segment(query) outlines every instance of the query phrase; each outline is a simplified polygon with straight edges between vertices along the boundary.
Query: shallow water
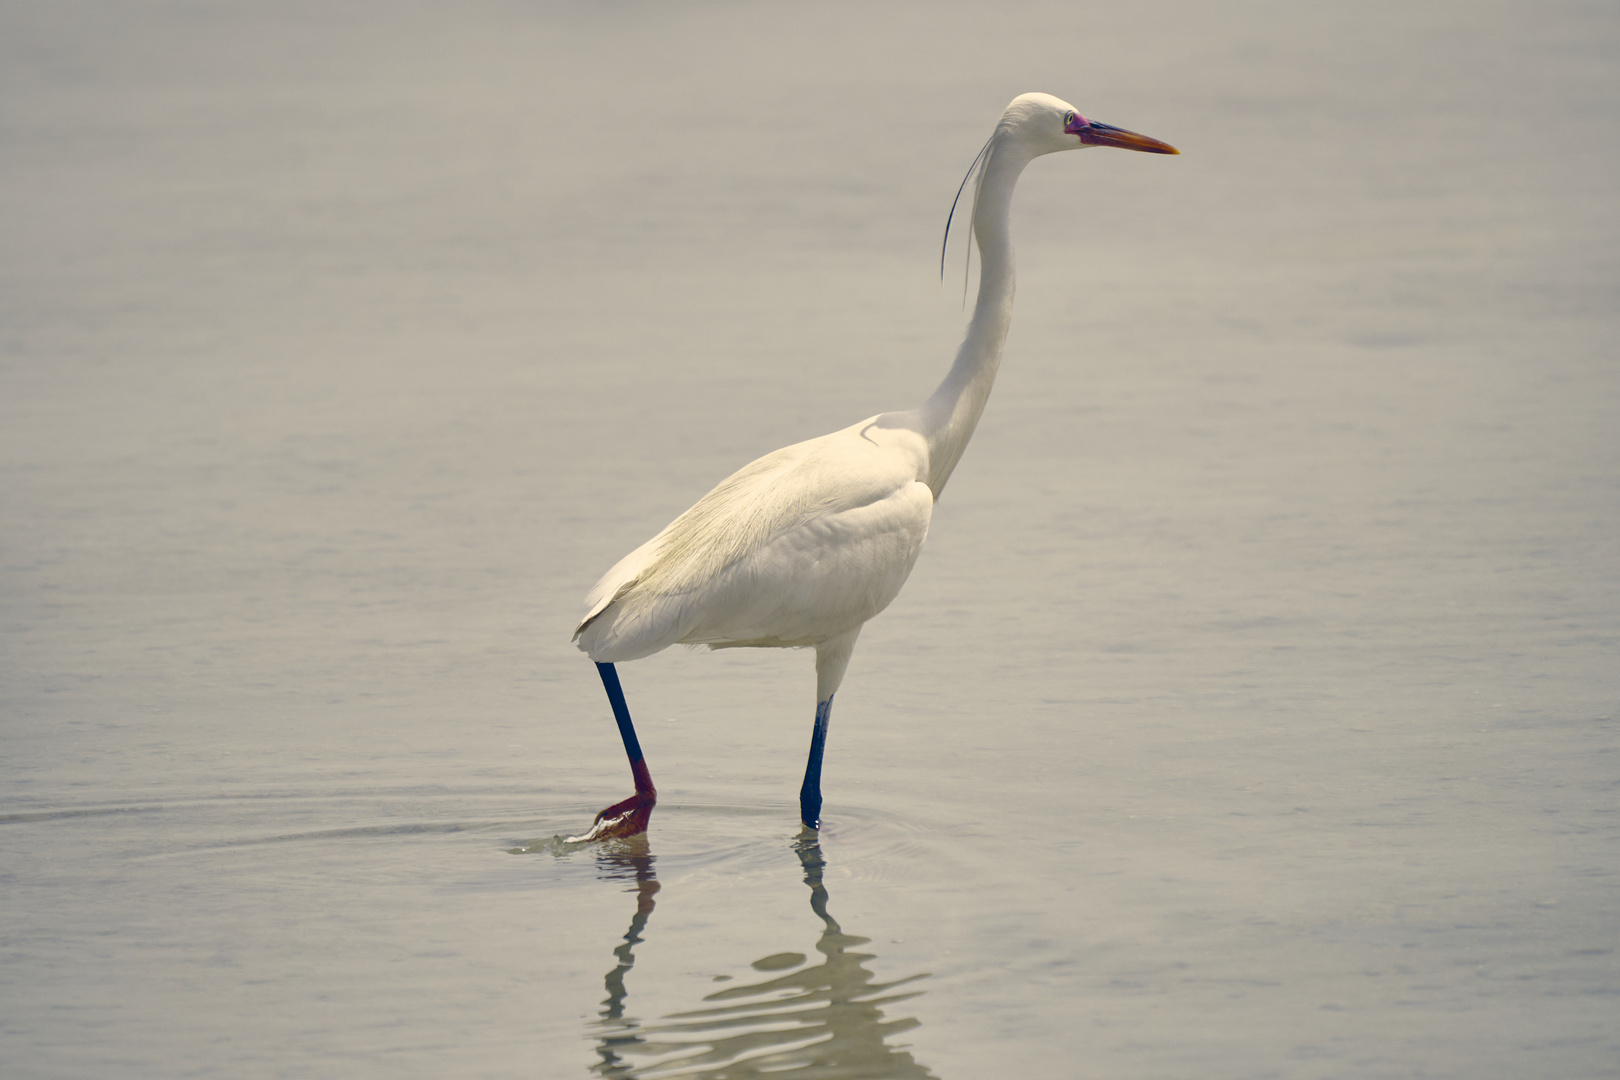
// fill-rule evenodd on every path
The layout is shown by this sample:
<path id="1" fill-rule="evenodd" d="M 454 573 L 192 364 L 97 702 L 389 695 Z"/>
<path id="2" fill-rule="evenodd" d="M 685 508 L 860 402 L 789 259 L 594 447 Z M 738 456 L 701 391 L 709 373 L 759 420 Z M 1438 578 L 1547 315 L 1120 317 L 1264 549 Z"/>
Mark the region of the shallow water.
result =
<path id="1" fill-rule="evenodd" d="M 1447 1076 L 1613 1076 L 1620 973 L 1620 461 L 1615 178 L 1620 16 L 1603 4 L 1132 5 L 1129 10 L 712 6 L 193 5 L 0 3 L 0 1058 L 7 1076 Z M 566 639 L 592 581 L 730 470 L 770 449 L 921 398 L 943 372 L 963 320 L 958 280 L 937 281 L 938 232 L 958 180 L 1007 98 L 1032 88 L 1181 146 L 1181 158 L 1101 152 L 1038 161 L 1014 206 L 1022 289 L 1001 380 L 903 595 L 865 630 L 833 717 L 820 839 L 800 836 L 795 815 L 815 685 L 806 653 L 673 651 L 620 669 L 662 799 L 644 842 L 564 844 L 630 784 L 596 675 Z"/>

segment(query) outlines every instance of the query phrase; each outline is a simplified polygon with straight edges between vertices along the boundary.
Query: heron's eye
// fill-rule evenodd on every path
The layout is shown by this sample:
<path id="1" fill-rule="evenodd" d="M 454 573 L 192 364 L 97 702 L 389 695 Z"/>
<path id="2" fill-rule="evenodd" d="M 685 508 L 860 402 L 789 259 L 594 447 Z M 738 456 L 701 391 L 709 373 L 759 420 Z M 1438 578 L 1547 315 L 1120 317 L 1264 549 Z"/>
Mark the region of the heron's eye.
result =
<path id="1" fill-rule="evenodd" d="M 1077 118 L 1075 112 L 1071 111 L 1066 114 L 1064 120 L 1066 128 L 1067 127 L 1073 126 Z"/>

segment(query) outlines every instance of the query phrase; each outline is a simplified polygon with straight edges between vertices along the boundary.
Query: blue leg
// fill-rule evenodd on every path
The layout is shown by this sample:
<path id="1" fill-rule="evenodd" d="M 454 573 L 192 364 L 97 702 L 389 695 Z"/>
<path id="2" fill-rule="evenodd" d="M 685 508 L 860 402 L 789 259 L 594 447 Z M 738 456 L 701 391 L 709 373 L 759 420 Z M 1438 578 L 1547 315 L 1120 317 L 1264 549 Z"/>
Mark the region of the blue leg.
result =
<path id="1" fill-rule="evenodd" d="M 814 728 L 806 772 L 800 794 L 801 822 L 810 829 L 818 829 L 822 798 L 820 786 L 823 757 L 830 717 L 832 695 L 817 705 Z"/>
<path id="2" fill-rule="evenodd" d="M 645 762 L 616 670 L 612 663 L 597 663 L 597 667 L 612 708 L 632 770 L 638 793 L 642 792 L 653 793 L 654 789 Z"/>
<path id="3" fill-rule="evenodd" d="M 582 837 L 570 839 L 591 840 L 632 836 L 646 831 L 652 810 L 656 802 L 656 792 L 640 747 L 615 667 L 612 663 L 597 663 L 597 667 L 613 711 L 631 768 L 636 791 L 634 795 L 598 813 L 592 828 Z"/>

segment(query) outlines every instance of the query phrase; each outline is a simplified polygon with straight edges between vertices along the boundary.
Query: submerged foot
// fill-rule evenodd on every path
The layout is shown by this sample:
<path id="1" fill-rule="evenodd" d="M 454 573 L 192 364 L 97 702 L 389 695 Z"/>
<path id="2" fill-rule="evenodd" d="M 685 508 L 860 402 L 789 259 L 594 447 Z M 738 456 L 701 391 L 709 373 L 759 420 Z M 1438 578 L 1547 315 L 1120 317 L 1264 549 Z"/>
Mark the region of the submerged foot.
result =
<path id="1" fill-rule="evenodd" d="M 656 800 L 656 792 L 640 792 L 601 811 L 596 817 L 592 827 L 583 835 L 566 838 L 568 842 L 583 842 L 630 837 L 646 832 Z"/>

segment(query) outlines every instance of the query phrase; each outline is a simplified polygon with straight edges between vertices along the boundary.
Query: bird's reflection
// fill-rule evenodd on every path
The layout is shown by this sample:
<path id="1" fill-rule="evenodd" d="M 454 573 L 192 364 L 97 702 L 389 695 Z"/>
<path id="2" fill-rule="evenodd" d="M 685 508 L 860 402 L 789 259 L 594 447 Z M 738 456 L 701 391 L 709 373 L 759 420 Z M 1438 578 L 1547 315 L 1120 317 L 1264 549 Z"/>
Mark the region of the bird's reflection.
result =
<path id="1" fill-rule="evenodd" d="M 627 1078 L 643 1076 L 716 1080 L 803 1075 L 819 1078 L 934 1078 L 907 1050 L 889 1045 L 889 1038 L 919 1025 L 914 1018 L 886 1019 L 884 1010 L 922 992 L 900 988 L 926 976 L 920 975 L 881 984 L 864 965 L 873 955 L 852 950 L 870 940 L 845 933 L 828 911 L 828 895 L 823 879 L 825 861 L 816 838 L 809 835 L 794 844 L 810 891 L 811 908 L 824 927 L 815 948 L 825 959 L 809 967 L 800 953 L 779 953 L 753 963 L 756 970 L 785 972 L 760 982 L 729 987 L 704 997 L 707 1007 L 673 1014 L 658 1022 L 643 1023 L 626 1014 L 626 978 L 654 907 L 659 884 L 645 839 L 599 852 L 599 868 L 605 878 L 633 881 L 638 904 L 629 928 L 614 953 L 617 963 L 604 979 L 607 996 L 591 1029 L 599 1060 L 592 1070 L 602 1077 Z"/>

